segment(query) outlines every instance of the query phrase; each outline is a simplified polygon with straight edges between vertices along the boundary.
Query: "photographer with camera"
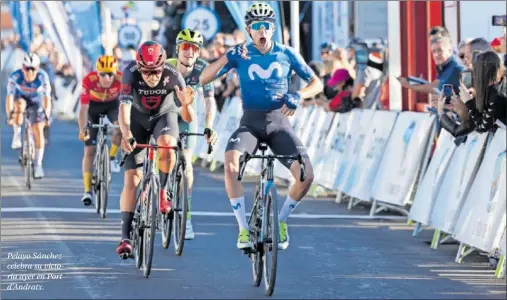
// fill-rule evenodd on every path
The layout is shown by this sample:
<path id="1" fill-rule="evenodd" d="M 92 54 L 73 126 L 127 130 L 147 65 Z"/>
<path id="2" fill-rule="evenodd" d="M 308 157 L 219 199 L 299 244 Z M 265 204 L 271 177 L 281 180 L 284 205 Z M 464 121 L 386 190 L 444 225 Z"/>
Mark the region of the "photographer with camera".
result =
<path id="1" fill-rule="evenodd" d="M 507 80 L 504 74 L 504 67 L 498 55 L 492 51 L 486 51 L 477 55 L 473 64 L 472 77 L 472 87 L 475 95 L 471 94 L 462 80 L 460 84 L 460 96 L 450 95 L 448 91 L 444 91 L 443 96 L 439 101 L 438 108 L 442 127 L 449 132 L 455 137 L 463 136 L 473 131 L 482 132 L 486 132 L 495 129 L 499 121 L 505 125 L 507 116 Z M 443 108 L 447 102 L 453 105 L 453 110 L 457 112 L 462 119 L 461 123 L 454 121 L 445 113 Z"/>

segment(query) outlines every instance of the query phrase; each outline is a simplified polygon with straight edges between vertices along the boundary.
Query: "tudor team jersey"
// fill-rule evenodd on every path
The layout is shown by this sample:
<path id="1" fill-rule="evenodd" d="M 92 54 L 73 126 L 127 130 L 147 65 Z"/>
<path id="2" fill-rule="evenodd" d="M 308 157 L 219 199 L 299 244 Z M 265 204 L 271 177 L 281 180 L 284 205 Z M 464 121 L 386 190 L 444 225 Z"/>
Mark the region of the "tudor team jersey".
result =
<path id="1" fill-rule="evenodd" d="M 315 75 L 313 71 L 306 63 L 300 54 L 295 52 L 293 48 L 273 41 L 273 47 L 268 53 L 263 54 L 251 43 L 247 45 L 248 55 L 251 59 L 244 59 L 239 55 L 234 55 L 219 73 L 218 78 L 234 67 L 238 74 L 241 89 L 243 108 L 245 110 L 270 111 L 283 107 L 283 102 L 276 94 L 284 94 L 288 93 L 290 84 L 290 78 L 293 71 L 301 78 L 307 82 Z"/>
<path id="2" fill-rule="evenodd" d="M 26 82 L 23 73 L 21 69 L 18 70 L 13 72 L 9 77 L 7 88 L 7 95 L 13 96 L 16 98 L 22 98 L 29 102 L 28 105 L 37 104 L 42 104 L 42 97 L 50 97 L 51 93 L 51 88 L 49 78 L 46 72 L 41 69 L 38 70 L 35 80 L 31 82 Z"/>
<path id="3" fill-rule="evenodd" d="M 187 86 L 181 74 L 171 65 L 166 63 L 163 70 L 159 84 L 155 87 L 151 88 L 144 81 L 140 72 L 139 73 L 135 60 L 124 68 L 122 79 L 120 98 L 120 103 L 130 104 L 141 113 L 148 116 L 160 115 L 169 112 L 174 112 L 179 113 L 181 105 L 174 90 L 177 84 L 182 91 Z"/>

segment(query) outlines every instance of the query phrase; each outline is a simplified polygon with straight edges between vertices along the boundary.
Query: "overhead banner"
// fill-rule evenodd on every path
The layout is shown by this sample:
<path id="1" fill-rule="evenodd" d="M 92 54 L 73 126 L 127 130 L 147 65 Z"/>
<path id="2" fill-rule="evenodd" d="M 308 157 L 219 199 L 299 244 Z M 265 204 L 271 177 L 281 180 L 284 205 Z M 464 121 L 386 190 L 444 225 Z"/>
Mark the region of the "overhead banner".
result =
<path id="1" fill-rule="evenodd" d="M 479 170 L 466 199 L 465 203 L 456 224 L 454 237 L 461 242 L 484 251 L 491 251 L 498 235 L 503 233 L 505 224 L 500 224 L 505 221 L 506 207 L 506 162 L 506 131 L 498 128 L 491 142 L 488 146 Z"/>
<path id="2" fill-rule="evenodd" d="M 31 18 L 32 10 L 32 5 L 31 1 L 9 1 L 9 7 L 12 17 L 14 28 L 16 32 L 20 37 L 20 45 L 22 49 L 27 53 L 30 49 L 30 45 L 33 38 L 32 23 L 32 16 Z"/>
<path id="3" fill-rule="evenodd" d="M 102 28 L 100 14 L 100 5 L 98 1 L 66 1 L 66 5 L 70 5 L 70 10 L 74 19 L 74 25 L 81 33 L 81 39 L 83 46 L 91 60 L 94 62 L 104 53 L 101 40 L 102 32 Z"/>
<path id="4" fill-rule="evenodd" d="M 439 191 L 446 169 L 450 162 L 456 147 L 453 136 L 447 130 L 442 130 L 438 139 L 437 145 L 432 158 L 421 182 L 419 183 L 414 200 L 410 210 L 409 218 L 424 225 L 428 224 L 436 197 Z"/>
<path id="5" fill-rule="evenodd" d="M 434 116 L 427 113 L 403 112 L 398 117 L 380 165 L 374 184 L 372 196 L 376 200 L 399 206 L 404 206 L 411 187 L 416 179 L 418 171 L 427 148 L 428 142 L 434 122 Z"/>
<path id="6" fill-rule="evenodd" d="M 377 172 L 390 136 L 399 113 L 387 111 L 376 111 L 370 127 L 362 146 L 353 162 L 352 168 L 344 186 L 343 192 L 352 197 L 365 201 L 370 201 L 372 197 L 372 189 Z"/>
<path id="7" fill-rule="evenodd" d="M 449 165 L 445 173 L 441 186 L 446 188 L 440 189 L 435 200 L 428 225 L 448 233 L 453 233 L 456 220 L 461 209 L 468 190 L 476 175 L 480 162 L 480 158 L 483 152 L 484 146 L 487 140 L 487 134 L 481 134 L 474 132 L 469 134 L 465 143 L 456 148 Z"/>

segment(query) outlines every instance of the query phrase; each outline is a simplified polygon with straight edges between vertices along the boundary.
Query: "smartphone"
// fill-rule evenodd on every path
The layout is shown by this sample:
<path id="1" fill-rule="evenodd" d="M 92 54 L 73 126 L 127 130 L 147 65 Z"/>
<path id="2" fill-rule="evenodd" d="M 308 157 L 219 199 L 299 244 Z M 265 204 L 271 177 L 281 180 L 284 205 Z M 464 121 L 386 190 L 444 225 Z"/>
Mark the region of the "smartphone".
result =
<path id="1" fill-rule="evenodd" d="M 473 84 L 472 81 L 472 71 L 470 70 L 465 70 L 467 71 L 463 71 L 462 76 L 461 78 L 463 83 L 466 87 L 467 89 L 471 88 Z"/>
<path id="2" fill-rule="evenodd" d="M 492 16 L 492 26 L 507 26 L 506 17 L 506 15 L 501 15 L 495 16 L 496 15 Z"/>
<path id="3" fill-rule="evenodd" d="M 450 100 L 452 96 L 453 92 L 453 86 L 449 84 L 444 84 L 443 87 L 443 95 L 445 98 L 445 104 L 450 104 Z"/>
<path id="4" fill-rule="evenodd" d="M 363 44 L 356 44 L 353 46 L 354 50 L 356 64 L 365 65 L 368 63 L 369 57 L 369 53 L 367 45 Z"/>

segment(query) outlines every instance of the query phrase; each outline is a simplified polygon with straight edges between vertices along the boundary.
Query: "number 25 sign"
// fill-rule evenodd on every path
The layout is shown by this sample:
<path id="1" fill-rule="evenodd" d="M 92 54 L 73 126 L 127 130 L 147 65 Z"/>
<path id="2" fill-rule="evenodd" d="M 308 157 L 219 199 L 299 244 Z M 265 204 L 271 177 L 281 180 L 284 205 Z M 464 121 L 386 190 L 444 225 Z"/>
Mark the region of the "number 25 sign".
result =
<path id="1" fill-rule="evenodd" d="M 207 7 L 201 6 L 186 12 L 182 19 L 182 27 L 185 29 L 189 29 L 197 31 L 201 33 L 206 40 L 212 39 L 219 31 L 221 26 L 220 21 L 216 12 Z"/>

